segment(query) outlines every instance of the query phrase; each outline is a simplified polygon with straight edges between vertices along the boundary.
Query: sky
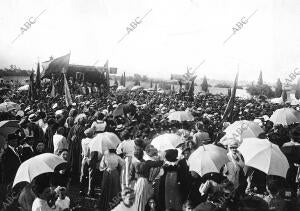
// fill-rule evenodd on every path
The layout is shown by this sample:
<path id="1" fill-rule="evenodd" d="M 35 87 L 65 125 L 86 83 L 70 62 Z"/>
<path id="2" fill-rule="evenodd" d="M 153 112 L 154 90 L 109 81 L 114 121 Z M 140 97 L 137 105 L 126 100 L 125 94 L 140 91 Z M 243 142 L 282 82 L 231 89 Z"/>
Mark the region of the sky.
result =
<path id="1" fill-rule="evenodd" d="M 170 79 L 170 75 L 184 73 L 188 67 L 194 69 L 200 64 L 203 63 L 195 72 L 200 79 L 205 75 L 208 79 L 229 80 L 233 81 L 237 70 L 239 70 L 239 79 L 247 81 L 257 81 L 260 69 L 265 82 L 275 82 L 279 77 L 283 82 L 295 68 L 300 67 L 300 31 L 299 27 L 300 13 L 300 0 L 294 0 L 150 0 L 4 0 L 0 0 L 0 68 L 8 67 L 12 64 L 23 69 L 35 69 L 38 61 L 42 62 L 48 60 L 51 55 L 55 58 L 71 52 L 70 64 L 91 65 L 95 64 L 101 66 L 108 60 L 109 66 L 118 68 L 118 73 L 126 72 L 127 76 L 137 73 L 151 77 L 165 79 Z M 27 21 L 34 19 L 41 14 L 26 32 L 21 35 L 21 29 Z M 243 26 L 233 34 L 233 28 L 239 22 L 248 18 L 253 14 Z M 128 32 L 128 27 L 136 20 L 141 21 L 135 28 Z M 231 35 L 230 39 L 224 45 L 224 41 Z M 20 36 L 13 42 L 18 35 Z"/>

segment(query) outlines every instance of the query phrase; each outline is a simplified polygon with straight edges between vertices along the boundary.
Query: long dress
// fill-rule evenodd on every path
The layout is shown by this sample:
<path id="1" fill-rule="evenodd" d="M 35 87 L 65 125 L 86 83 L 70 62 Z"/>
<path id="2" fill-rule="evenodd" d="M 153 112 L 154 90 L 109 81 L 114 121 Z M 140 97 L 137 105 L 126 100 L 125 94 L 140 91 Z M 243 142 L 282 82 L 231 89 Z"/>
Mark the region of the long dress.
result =
<path id="1" fill-rule="evenodd" d="M 100 163 L 100 170 L 104 171 L 103 176 L 101 188 L 102 189 L 101 196 L 99 202 L 99 208 L 101 211 L 105 211 L 110 210 L 115 206 L 116 206 L 115 202 L 119 195 L 121 191 L 120 173 L 124 165 L 124 161 L 117 155 L 113 153 L 109 153 L 104 155 Z"/>
<path id="2" fill-rule="evenodd" d="M 72 127 L 68 135 L 67 141 L 69 144 L 69 162 L 72 178 L 72 183 L 75 183 L 79 182 L 79 178 L 81 169 L 81 160 L 82 162 L 81 155 L 81 140 L 83 139 L 84 135 L 84 127 L 80 125 L 76 125 Z"/>
<path id="3" fill-rule="evenodd" d="M 136 210 L 139 211 L 144 211 L 147 203 L 148 201 L 154 193 L 152 186 L 153 185 L 149 182 L 148 178 L 143 177 L 139 177 L 134 187 L 134 190 L 136 195 L 135 202 Z"/>
<path id="4" fill-rule="evenodd" d="M 164 175 L 161 179 L 160 184 L 160 196 L 161 200 L 160 201 L 166 210 L 181 210 L 182 208 L 182 201 L 180 191 L 180 186 L 178 176 L 178 166 L 176 165 L 165 165 L 164 168 Z"/>
<path id="5" fill-rule="evenodd" d="M 134 206 L 135 206 L 137 211 L 144 211 L 147 203 L 149 199 L 153 196 L 154 192 L 154 190 L 152 184 L 155 178 L 156 178 L 160 171 L 159 170 L 163 163 L 162 161 L 155 161 L 147 160 L 149 161 L 142 162 L 138 165 L 137 169 L 139 177 L 134 187 L 135 195 L 135 202 Z"/>

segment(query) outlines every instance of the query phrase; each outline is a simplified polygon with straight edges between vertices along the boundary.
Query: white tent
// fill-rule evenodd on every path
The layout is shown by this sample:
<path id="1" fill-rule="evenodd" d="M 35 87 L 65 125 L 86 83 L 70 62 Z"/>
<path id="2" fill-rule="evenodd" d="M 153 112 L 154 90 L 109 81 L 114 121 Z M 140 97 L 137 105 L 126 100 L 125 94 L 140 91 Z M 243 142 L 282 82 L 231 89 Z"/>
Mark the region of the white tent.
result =
<path id="1" fill-rule="evenodd" d="M 278 98 L 274 98 L 270 100 L 270 102 L 276 104 L 280 104 L 284 103 L 282 98 L 280 97 Z"/>
<path id="2" fill-rule="evenodd" d="M 143 87 L 141 86 L 135 86 L 133 87 L 132 87 L 131 91 L 134 91 L 143 89 Z"/>
<path id="3" fill-rule="evenodd" d="M 123 86 L 119 86 L 116 90 L 117 91 L 125 91 L 126 89 L 127 88 Z"/>
<path id="4" fill-rule="evenodd" d="M 22 86 L 18 88 L 18 91 L 28 91 L 29 89 L 29 85 L 28 84 L 23 86 Z"/>

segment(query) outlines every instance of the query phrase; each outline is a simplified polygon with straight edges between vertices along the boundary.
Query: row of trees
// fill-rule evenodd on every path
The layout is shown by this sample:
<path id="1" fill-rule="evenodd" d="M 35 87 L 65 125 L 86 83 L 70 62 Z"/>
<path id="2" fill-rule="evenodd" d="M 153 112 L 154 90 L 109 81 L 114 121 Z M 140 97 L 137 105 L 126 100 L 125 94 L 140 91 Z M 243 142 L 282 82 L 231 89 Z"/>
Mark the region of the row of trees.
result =
<path id="1" fill-rule="evenodd" d="M 283 85 L 280 79 L 278 79 L 275 86 L 275 90 L 273 91 L 271 87 L 266 84 L 263 83 L 262 72 L 261 70 L 260 73 L 258 80 L 257 85 L 252 85 L 247 88 L 248 93 L 254 96 L 260 95 L 264 95 L 270 98 L 277 97 L 275 98 L 282 97 L 284 98 L 282 99 L 287 99 L 287 95 L 286 90 L 283 89 Z M 295 95 L 296 99 L 300 99 L 300 78 L 299 78 L 296 86 L 292 86 L 292 89 L 295 90 Z"/>
<path id="2" fill-rule="evenodd" d="M 0 77 L 3 76 L 30 76 L 31 72 L 30 70 L 23 70 L 18 67 L 17 67 L 14 65 L 10 65 L 10 67 L 8 68 L 0 69 Z"/>

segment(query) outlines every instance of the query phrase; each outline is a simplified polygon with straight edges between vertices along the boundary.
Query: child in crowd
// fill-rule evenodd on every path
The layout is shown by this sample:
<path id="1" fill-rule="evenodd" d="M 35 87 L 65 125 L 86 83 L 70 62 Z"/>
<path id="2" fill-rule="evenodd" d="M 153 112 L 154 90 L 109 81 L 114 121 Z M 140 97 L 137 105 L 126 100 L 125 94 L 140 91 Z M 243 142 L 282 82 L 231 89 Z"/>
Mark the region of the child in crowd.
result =
<path id="1" fill-rule="evenodd" d="M 69 210 L 70 206 L 70 199 L 67 195 L 66 197 L 66 189 L 67 188 L 58 186 L 55 191 L 56 191 L 56 192 L 58 196 L 58 197 L 55 203 L 56 207 L 58 211 L 64 211 Z"/>

